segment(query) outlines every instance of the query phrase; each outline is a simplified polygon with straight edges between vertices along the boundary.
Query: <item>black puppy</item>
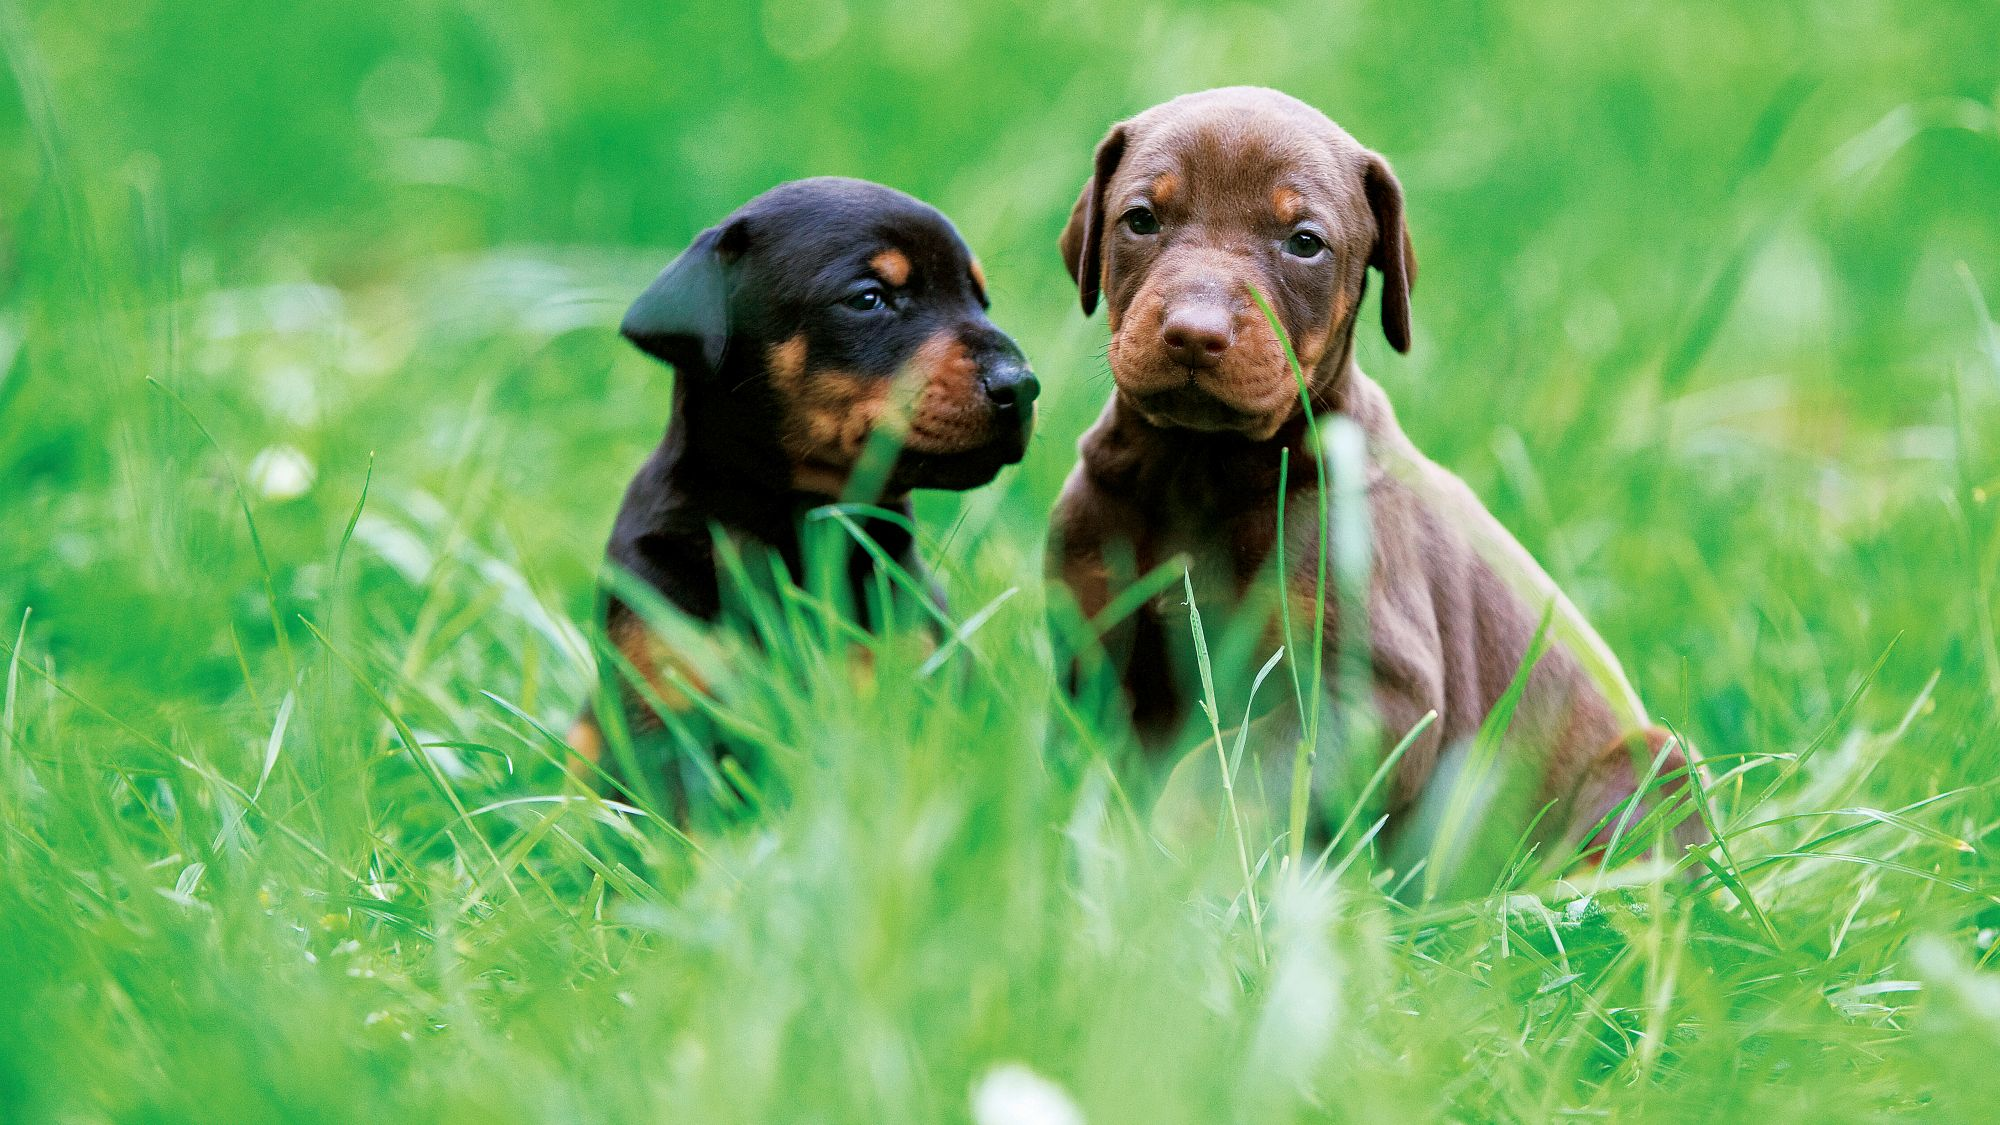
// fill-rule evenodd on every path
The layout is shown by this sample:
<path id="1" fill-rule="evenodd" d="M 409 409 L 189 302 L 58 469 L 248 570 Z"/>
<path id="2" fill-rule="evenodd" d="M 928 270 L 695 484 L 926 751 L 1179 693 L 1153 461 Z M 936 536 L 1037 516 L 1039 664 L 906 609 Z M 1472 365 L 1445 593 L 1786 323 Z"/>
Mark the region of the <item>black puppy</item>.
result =
<path id="1" fill-rule="evenodd" d="M 673 413 L 665 437 L 629 485 L 608 545 L 609 562 L 647 584 L 685 614 L 711 624 L 723 616 L 725 600 L 715 557 L 715 533 L 776 552 L 797 582 L 803 580 L 802 522 L 809 511 L 841 498 L 876 427 L 894 426 L 901 443 L 879 495 L 860 497 L 903 517 L 862 521 L 888 558 L 917 574 L 907 494 L 915 488 L 969 489 L 988 482 L 1024 454 L 1039 386 L 1015 343 L 989 321 L 983 273 L 951 223 L 936 209 L 891 188 L 845 178 L 814 178 L 773 187 L 697 238 L 632 305 L 620 329 L 636 346 L 676 368 Z M 672 666 L 696 686 L 708 679 L 699 656 L 670 648 L 652 635 L 631 606 L 614 595 L 606 602 L 606 636 L 661 702 L 686 706 L 660 670 Z M 640 734 L 660 727 L 657 711 L 626 682 L 619 693 L 628 728 Z M 874 561 L 856 546 L 845 560 L 856 607 L 873 585 Z M 602 755 L 602 734 L 588 716 L 571 732 L 570 745 L 593 760 Z"/>

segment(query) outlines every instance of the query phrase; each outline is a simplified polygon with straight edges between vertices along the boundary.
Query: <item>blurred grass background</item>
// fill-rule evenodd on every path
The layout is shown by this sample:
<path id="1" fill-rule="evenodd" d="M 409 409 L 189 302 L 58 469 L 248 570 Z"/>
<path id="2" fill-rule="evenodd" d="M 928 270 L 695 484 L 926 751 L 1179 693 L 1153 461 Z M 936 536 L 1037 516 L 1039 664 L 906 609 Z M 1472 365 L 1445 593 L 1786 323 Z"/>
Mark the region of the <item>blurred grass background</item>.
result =
<path id="1" fill-rule="evenodd" d="M 23 1120 L 952 1120 L 1008 1100 L 981 1078 L 1013 1059 L 1060 1084 L 1091 1121 L 1430 1119 L 1985 1119 L 2000 1101 L 2000 1017 L 1995 636 L 2000 338 L 1985 295 L 2000 291 L 2000 9 L 1986 2 L 1616 6 L 1461 0 L 1431 5 L 942 4 L 811 0 L 726 4 L 0 2 L 0 638 L 9 652 L 0 763 L 0 1117 Z M 1743 771 L 1720 797 L 1744 894 L 1644 885 L 1407 911 L 1367 883 L 1268 879 L 1265 930 L 1198 868 L 1162 858 L 1107 790 L 1091 740 L 1051 719 L 1038 583 L 1041 521 L 1109 382 L 1053 243 L 1109 123 L 1175 93 L 1234 81 L 1275 85 L 1316 104 L 1393 162 L 1407 187 L 1419 261 L 1416 350 L 1404 360 L 1364 330 L 1360 353 L 1420 445 L 1463 475 L 1596 619 L 1655 712 Z M 960 615 L 1020 586 L 972 643 L 988 668 L 960 687 L 886 673 L 875 691 L 807 674 L 747 706 L 799 748 L 792 804 L 694 854 L 663 832 L 553 800 L 562 780 L 524 714 L 559 729 L 585 691 L 592 576 L 621 487 L 665 424 L 670 379 L 611 331 L 626 302 L 693 234 L 774 181 L 827 172 L 881 179 L 945 208 L 986 263 L 998 320 L 1021 340 L 1049 390 L 1029 461 L 986 491 L 921 499 Z"/>

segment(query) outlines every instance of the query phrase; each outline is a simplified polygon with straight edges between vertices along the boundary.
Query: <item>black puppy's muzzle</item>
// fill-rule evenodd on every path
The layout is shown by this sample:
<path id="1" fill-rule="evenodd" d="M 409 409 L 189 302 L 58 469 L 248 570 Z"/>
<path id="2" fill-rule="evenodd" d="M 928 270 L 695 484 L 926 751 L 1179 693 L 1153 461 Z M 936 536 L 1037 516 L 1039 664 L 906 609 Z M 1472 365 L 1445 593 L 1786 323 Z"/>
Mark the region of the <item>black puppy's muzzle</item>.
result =
<path id="1" fill-rule="evenodd" d="M 1034 421 L 1034 403 L 1041 390 L 1038 379 L 1013 341 L 990 325 L 981 325 L 964 328 L 956 338 L 975 366 L 977 394 L 986 407 L 984 434 L 975 444 L 954 452 L 923 452 L 906 448 L 900 457 L 892 486 L 964 490 L 989 483 L 1003 467 L 1020 462 L 1025 456 Z"/>

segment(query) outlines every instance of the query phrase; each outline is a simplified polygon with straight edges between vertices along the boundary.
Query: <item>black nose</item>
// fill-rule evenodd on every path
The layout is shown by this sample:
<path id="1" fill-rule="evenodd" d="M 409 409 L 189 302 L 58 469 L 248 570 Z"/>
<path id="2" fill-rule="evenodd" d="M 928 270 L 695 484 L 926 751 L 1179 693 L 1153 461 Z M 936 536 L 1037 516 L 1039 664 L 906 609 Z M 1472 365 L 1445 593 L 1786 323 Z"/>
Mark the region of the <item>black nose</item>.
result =
<path id="1" fill-rule="evenodd" d="M 1039 382 L 1031 371 L 1024 367 L 1007 365 L 987 373 L 984 382 L 987 397 L 1000 409 L 1014 409 L 1023 408 L 1032 403 L 1039 395 Z"/>
<path id="2" fill-rule="evenodd" d="M 1233 343 L 1233 319 L 1227 310 L 1213 305 L 1188 305 L 1173 309 L 1164 319 L 1161 326 L 1162 342 L 1176 362 L 1189 367 L 1212 367 Z"/>

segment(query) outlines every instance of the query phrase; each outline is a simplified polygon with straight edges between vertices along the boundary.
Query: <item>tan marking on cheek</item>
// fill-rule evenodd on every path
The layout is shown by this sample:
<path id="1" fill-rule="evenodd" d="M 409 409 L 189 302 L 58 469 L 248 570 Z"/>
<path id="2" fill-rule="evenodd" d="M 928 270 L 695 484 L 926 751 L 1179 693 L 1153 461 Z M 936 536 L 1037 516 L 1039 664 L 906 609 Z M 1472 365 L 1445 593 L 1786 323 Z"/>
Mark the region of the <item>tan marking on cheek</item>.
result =
<path id="1" fill-rule="evenodd" d="M 869 265 L 883 280 L 893 287 L 901 287 L 908 282 L 912 268 L 909 258 L 900 250 L 888 249 L 877 254 L 869 260 Z"/>
<path id="2" fill-rule="evenodd" d="M 1301 369 L 1310 375 L 1323 357 L 1326 346 L 1331 336 L 1328 328 L 1322 327 L 1310 332 L 1295 344 L 1295 350 Z"/>
<path id="3" fill-rule="evenodd" d="M 887 381 L 840 371 L 807 372 L 806 342 L 801 334 L 772 347 L 768 354 L 771 383 L 783 402 L 784 417 L 779 440 L 791 463 L 793 485 L 804 490 L 837 495 L 868 437 L 883 412 L 888 392 Z"/>
<path id="4" fill-rule="evenodd" d="M 987 278 L 982 266 L 978 259 L 975 257 L 970 260 L 969 271 L 971 277 L 981 294 L 985 294 L 988 289 Z"/>
<path id="5" fill-rule="evenodd" d="M 1297 191 L 1289 187 L 1280 186 L 1273 191 L 1271 199 L 1273 210 L 1280 222 L 1287 224 L 1295 223 L 1304 213 L 1304 197 Z"/>
<path id="6" fill-rule="evenodd" d="M 1172 203 L 1181 190 L 1182 184 L 1179 176 L 1172 172 L 1163 172 L 1154 179 L 1151 186 L 1151 195 L 1156 204 L 1165 205 Z"/>
<path id="7" fill-rule="evenodd" d="M 1334 295 L 1329 323 L 1335 325 L 1343 324 L 1347 320 L 1353 309 L 1353 297 L 1345 290 L 1341 290 Z"/>
<path id="8" fill-rule="evenodd" d="M 1289 411 L 1289 404 L 1297 396 L 1297 386 L 1282 344 L 1261 312 L 1253 307 L 1236 325 L 1236 341 L 1221 368 L 1222 383 L 1227 392 L 1225 397 L 1240 408 L 1259 414 Z"/>
<path id="9" fill-rule="evenodd" d="M 767 362 L 774 384 L 781 391 L 789 395 L 795 392 L 804 372 L 807 353 L 806 339 L 802 333 L 771 347 L 767 354 Z"/>
<path id="10" fill-rule="evenodd" d="M 793 481 L 796 486 L 809 491 L 838 495 L 874 428 L 884 413 L 889 391 L 887 380 L 842 371 L 819 371 L 800 381 L 799 393 L 789 404 L 790 417 L 782 441 L 793 463 Z"/>
<path id="11" fill-rule="evenodd" d="M 990 436 L 990 408 L 979 380 L 978 366 L 963 343 L 949 330 L 934 334 L 918 349 L 907 367 L 921 381 L 912 411 L 906 445 L 914 451 L 935 453 L 963 452 L 982 445 Z"/>
<path id="12" fill-rule="evenodd" d="M 1301 367 L 1310 379 L 1315 374 L 1315 370 L 1326 357 L 1326 352 L 1337 331 L 1346 325 L 1354 306 L 1352 295 L 1344 289 L 1334 294 L 1326 324 L 1297 344 L 1297 353 Z M 1327 380 L 1338 379 L 1339 372 L 1327 373 Z M 1325 388 L 1315 385 L 1317 391 Z"/>
<path id="13" fill-rule="evenodd" d="M 1163 359 L 1161 327 L 1165 311 L 1165 287 L 1155 278 L 1148 278 L 1125 309 L 1112 319 L 1108 357 L 1114 381 L 1128 391 L 1143 393 L 1161 389 L 1164 383 L 1178 384 L 1184 377 L 1183 369 Z"/>

